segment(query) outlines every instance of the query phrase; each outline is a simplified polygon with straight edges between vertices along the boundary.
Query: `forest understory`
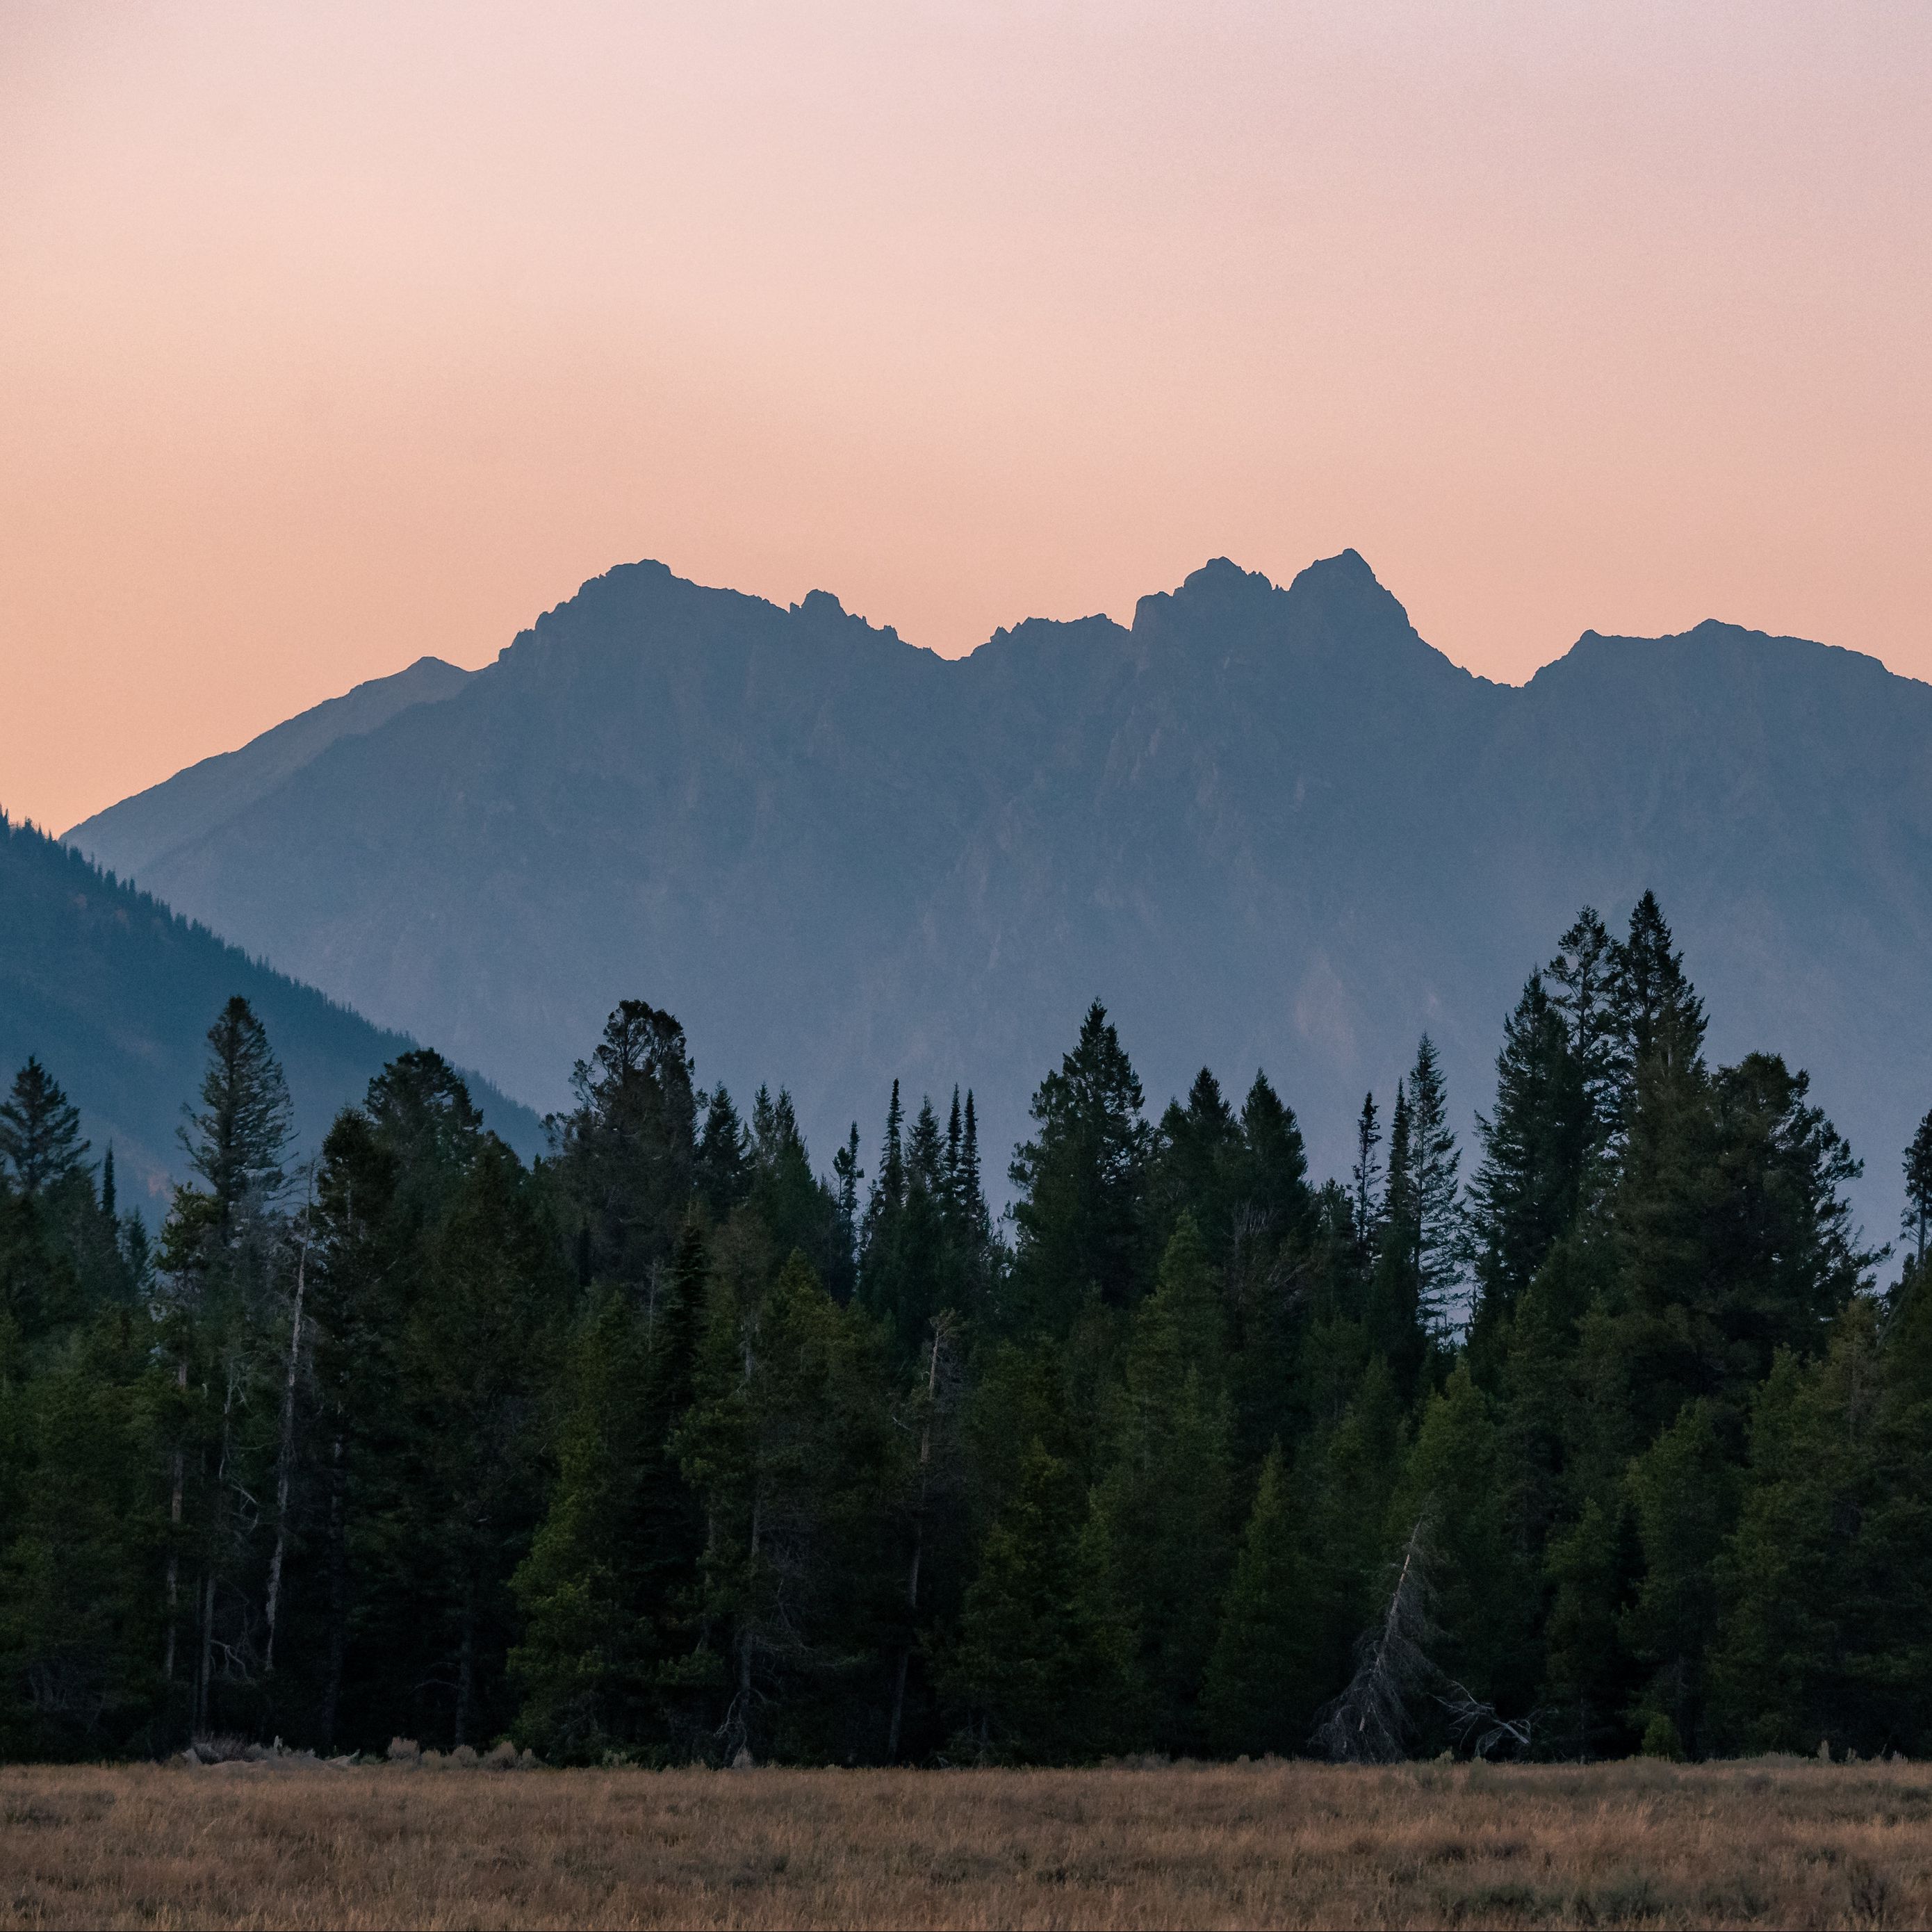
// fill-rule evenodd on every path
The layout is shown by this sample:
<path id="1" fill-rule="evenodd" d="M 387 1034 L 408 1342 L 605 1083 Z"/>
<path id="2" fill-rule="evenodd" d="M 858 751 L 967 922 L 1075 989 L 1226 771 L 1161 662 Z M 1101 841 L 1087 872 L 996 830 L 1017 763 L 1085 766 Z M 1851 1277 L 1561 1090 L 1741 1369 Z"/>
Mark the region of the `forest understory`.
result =
<path id="1" fill-rule="evenodd" d="M 1916 1925 L 1932 1922 L 1932 1766 L 1761 1759 L 1684 1766 L 1645 1760 L 1583 1766 L 1418 1764 L 1380 1768 L 1295 1762 L 1074 1770 L 472 1771 L 243 1765 L 0 1768 L 0 1923 L 20 1927 L 988 1927 Z"/>

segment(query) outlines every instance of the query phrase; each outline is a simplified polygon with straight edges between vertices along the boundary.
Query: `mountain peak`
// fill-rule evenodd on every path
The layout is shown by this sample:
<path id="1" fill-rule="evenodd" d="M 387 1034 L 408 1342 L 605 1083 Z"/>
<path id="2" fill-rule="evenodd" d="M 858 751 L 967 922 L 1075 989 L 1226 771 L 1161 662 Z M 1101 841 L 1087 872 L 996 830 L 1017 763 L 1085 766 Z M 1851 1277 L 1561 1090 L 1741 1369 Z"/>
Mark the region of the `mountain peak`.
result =
<path id="1" fill-rule="evenodd" d="M 1290 586 L 1292 589 L 1335 586 L 1362 590 L 1380 590 L 1383 589 L 1372 568 L 1358 551 L 1351 547 L 1334 556 L 1312 562 L 1298 573 Z"/>
<path id="2" fill-rule="evenodd" d="M 1225 593 L 1241 591 L 1271 592 L 1276 587 L 1262 572 L 1246 571 L 1225 556 L 1213 558 L 1184 578 L 1180 591 L 1197 594 L 1211 592 Z"/>

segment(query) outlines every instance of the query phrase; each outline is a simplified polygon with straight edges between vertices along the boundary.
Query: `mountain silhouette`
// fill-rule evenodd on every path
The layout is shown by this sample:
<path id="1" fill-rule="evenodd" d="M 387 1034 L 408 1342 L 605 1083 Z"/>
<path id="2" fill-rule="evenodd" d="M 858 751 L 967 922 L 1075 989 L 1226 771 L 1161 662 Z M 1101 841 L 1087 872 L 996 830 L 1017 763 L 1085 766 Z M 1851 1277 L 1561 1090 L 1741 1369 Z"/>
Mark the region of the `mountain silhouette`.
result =
<path id="1" fill-rule="evenodd" d="M 427 655 L 398 674 L 361 684 L 265 733 L 239 750 L 205 759 L 119 806 L 74 828 L 66 837 L 122 877 L 137 877 L 156 859 L 217 829 L 246 809 L 338 740 L 370 730 L 409 706 L 452 695 L 470 674 Z"/>
<path id="2" fill-rule="evenodd" d="M 337 1110 L 362 1098 L 370 1076 L 414 1041 L 372 1026 L 352 1011 L 260 963 L 39 832 L 0 819 L 0 1083 L 34 1054 L 79 1106 L 94 1160 L 112 1144 L 123 1206 L 144 1203 L 151 1221 L 158 1220 L 168 1183 L 186 1172 L 175 1135 L 183 1102 L 198 1101 L 209 1026 L 231 994 L 243 994 L 262 1020 L 289 1081 L 301 1161 L 316 1152 Z M 472 1080 L 472 1092 L 490 1126 L 527 1156 L 545 1144 L 541 1122 L 484 1082 Z"/>
<path id="3" fill-rule="evenodd" d="M 1646 886 L 1657 890 L 1712 1012 L 1714 1055 L 1771 1048 L 1813 1070 L 1815 1093 L 1869 1164 L 1858 1204 L 1876 1239 L 1895 1226 L 1898 1151 L 1932 1098 L 1924 964 L 1932 933 L 1932 690 L 1852 652 L 1713 622 L 1659 640 L 1586 637 L 1520 688 L 1474 677 L 1428 645 L 1353 550 L 1312 565 L 1285 589 L 1218 559 L 1117 622 L 1027 621 L 956 661 L 911 646 L 817 591 L 792 608 L 686 582 L 654 562 L 616 568 L 543 616 L 482 671 L 314 748 L 230 812 L 164 814 L 169 786 L 116 806 L 68 836 L 233 940 L 548 1108 L 618 998 L 645 996 L 685 1020 L 704 1081 L 789 1084 L 821 1161 L 854 1117 L 870 1142 L 895 1076 L 912 1096 L 974 1085 L 991 1150 L 1023 1134 L 1026 1100 L 1096 994 L 1111 1007 L 1156 1106 L 1205 1063 L 1239 1088 L 1262 1066 L 1301 1115 L 1318 1171 L 1340 1172 L 1364 1090 L 1389 1093 L 1425 1028 L 1438 1043 L 1462 1120 L 1490 1102 L 1503 1014 L 1580 904 L 1594 902 L 1616 926 Z"/>

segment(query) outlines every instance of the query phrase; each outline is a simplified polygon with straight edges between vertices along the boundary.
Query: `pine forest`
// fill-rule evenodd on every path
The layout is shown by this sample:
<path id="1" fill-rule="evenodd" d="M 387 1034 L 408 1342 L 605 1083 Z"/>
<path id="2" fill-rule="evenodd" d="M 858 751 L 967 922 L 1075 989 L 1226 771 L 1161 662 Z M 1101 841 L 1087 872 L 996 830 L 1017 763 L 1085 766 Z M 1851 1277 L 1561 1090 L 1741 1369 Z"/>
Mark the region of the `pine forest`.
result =
<path id="1" fill-rule="evenodd" d="M 1852 1225 L 1852 1152 L 1776 1054 L 1710 1064 L 1703 1007 L 1652 896 L 1616 932 L 1586 908 L 1509 1012 L 1469 1146 L 1428 1038 L 1395 1090 L 1364 1098 L 1347 1174 L 1311 1176 L 1290 1092 L 1205 1070 L 1156 1117 L 1100 1004 L 1032 1095 L 1030 1137 L 1013 1150 L 981 1147 L 973 1092 L 880 1094 L 884 1117 L 814 1166 L 785 1092 L 708 1090 L 678 1021 L 640 1000 L 612 1012 L 532 1164 L 488 1130 L 462 1080 L 433 1052 L 403 1053 L 312 1148 L 298 1145 L 274 1042 L 242 998 L 212 1017 L 202 1084 L 182 1109 L 183 1183 L 153 1229 L 117 1202 L 111 1148 L 92 1148 L 55 1067 L 28 1060 L 0 1108 L 0 1758 L 158 1757 L 198 1736 L 286 1739 L 327 1753 L 516 1744 L 552 1763 L 1078 1763 L 1118 1757 L 1713 1757 L 1770 1750 L 1932 1753 L 1932 1113 L 1904 1154 L 1909 1219 L 1890 1246 Z"/>

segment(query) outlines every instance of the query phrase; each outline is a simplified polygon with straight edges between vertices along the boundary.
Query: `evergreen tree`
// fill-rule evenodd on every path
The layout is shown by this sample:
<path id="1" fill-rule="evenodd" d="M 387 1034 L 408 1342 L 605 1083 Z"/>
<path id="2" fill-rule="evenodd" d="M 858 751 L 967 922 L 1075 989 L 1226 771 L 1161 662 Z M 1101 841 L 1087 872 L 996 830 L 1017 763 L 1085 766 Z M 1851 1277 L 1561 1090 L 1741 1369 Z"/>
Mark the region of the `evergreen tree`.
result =
<path id="1" fill-rule="evenodd" d="M 1621 1754 L 1635 1742 L 1629 1714 L 1639 1701 L 1644 1672 L 1624 1647 L 1628 1615 L 1641 1567 L 1634 1517 L 1625 1497 L 1587 1498 L 1577 1519 L 1551 1538 L 1546 1553 L 1546 1574 L 1550 1592 L 1544 1637 L 1546 1664 L 1543 1696 L 1550 1714 L 1544 1727 L 1545 1741 L 1560 1755 L 1585 1758 Z"/>
<path id="2" fill-rule="evenodd" d="M 746 1130 L 727 1088 L 721 1083 L 713 1090 L 705 1103 L 704 1123 L 694 1157 L 694 1177 L 698 1192 L 716 1221 L 724 1221 L 743 1202 L 748 1188 L 748 1150 Z"/>
<path id="3" fill-rule="evenodd" d="M 0 1159 L 12 1167 L 14 1184 L 29 1201 L 58 1186 L 80 1169 L 89 1144 L 80 1137 L 80 1113 L 36 1058 L 31 1056 L 14 1078 L 10 1096 L 0 1103 Z"/>
<path id="4" fill-rule="evenodd" d="M 621 1298 L 608 1294 L 579 1334 L 570 1355 L 569 1406 L 560 1443 L 556 1480 L 544 1518 L 511 1582 L 524 1616 L 522 1636 L 508 1655 L 508 1673 L 523 1694 L 517 1731 L 556 1761 L 593 1762 L 610 1747 L 639 1733 L 647 1628 L 640 1624 L 636 1564 L 644 1552 L 628 1534 L 638 1513 L 644 1451 L 655 1420 L 646 1406 L 647 1369 L 634 1311 Z"/>
<path id="5" fill-rule="evenodd" d="M 1083 1534 L 1081 1488 L 1072 1473 L 1035 1436 L 1022 1450 L 1013 1489 L 986 1536 L 976 1574 L 965 1596 L 958 1640 L 949 1658 L 946 1684 L 964 1720 L 960 1746 L 985 1757 L 1024 1762 L 1086 1759 L 1130 1742 L 1140 1698 L 1133 1664 L 1134 1631 L 1118 1610 L 1108 1567 L 1111 1537 Z"/>
<path id="6" fill-rule="evenodd" d="M 1397 1252 L 1410 1267 L 1414 1265 L 1418 1232 L 1418 1214 L 1412 1132 L 1412 1119 L 1405 1081 L 1399 1080 L 1390 1124 L 1388 1157 L 1376 1230 L 1376 1246 L 1378 1253 Z"/>
<path id="7" fill-rule="evenodd" d="M 1368 1257 L 1371 1269 L 1364 1308 L 1364 1328 L 1368 1346 L 1388 1364 L 1394 1375 L 1399 1398 L 1406 1408 L 1416 1400 L 1434 1339 L 1420 1269 L 1418 1195 L 1412 1114 L 1405 1082 L 1400 1082 L 1390 1119 L 1388 1171 Z"/>
<path id="8" fill-rule="evenodd" d="M 857 1184 L 865 1174 L 860 1164 L 860 1138 L 857 1124 L 851 1124 L 847 1143 L 834 1154 L 833 1169 L 842 1256 L 856 1274 L 859 1263 L 860 1216 Z"/>
<path id="9" fill-rule="evenodd" d="M 1351 1202 L 1357 1243 L 1365 1255 L 1372 1249 L 1381 1193 L 1382 1166 L 1376 1150 L 1382 1139 L 1372 1091 L 1366 1094 L 1357 1125 L 1357 1153 L 1351 1176 Z"/>
<path id="10" fill-rule="evenodd" d="M 244 1208 L 272 1203 L 285 1183 L 284 1162 L 292 1137 L 290 1102 L 284 1078 L 262 1026 L 245 998 L 231 997 L 207 1035 L 210 1052 L 198 1114 L 184 1106 L 186 1121 L 178 1135 L 192 1169 L 202 1179 L 212 1204 L 213 1225 L 221 1238 L 230 1237 Z"/>
<path id="11" fill-rule="evenodd" d="M 1111 1419 L 1112 1453 L 1096 1506 L 1114 1540 L 1113 1558 L 1127 1586 L 1141 1643 L 1140 1672 L 1152 1696 L 1154 1737 L 1167 1750 L 1199 1750 L 1204 1736 L 1198 1700 L 1214 1634 L 1221 1586 L 1232 1558 L 1231 1415 L 1226 1386 L 1224 1322 L 1204 1244 L 1190 1214 L 1184 1213 L 1164 1256 L 1156 1291 L 1136 1309 Z"/>
<path id="12" fill-rule="evenodd" d="M 1723 1624 L 1710 1660 L 1712 1741 L 1732 1750 L 1814 1751 L 1821 1737 L 1869 1749 L 1886 1742 L 1887 1713 L 1867 1703 L 1845 1667 L 1847 1659 L 1873 1648 L 1858 1528 L 1876 1497 L 1872 1432 L 1878 1417 L 1882 1374 L 1877 1359 L 1876 1310 L 1867 1303 L 1847 1310 L 1828 1360 L 1808 1369 L 1782 1351 L 1754 1400 L 1750 1452 L 1737 1527 L 1715 1568 Z"/>
<path id="13" fill-rule="evenodd" d="M 726 1664 L 719 1739 L 728 1762 L 740 1750 L 880 1754 L 886 1733 L 883 1712 L 855 1734 L 844 1728 L 854 1712 L 829 1692 L 868 1655 L 878 1658 L 892 1619 L 889 1497 L 903 1486 L 904 1446 L 891 1424 L 872 1331 L 858 1311 L 838 1308 L 796 1252 L 766 1292 L 726 1281 L 712 1300 L 706 1344 L 696 1374 L 697 1398 L 674 1442 L 685 1476 L 704 1499 L 709 1528 L 702 1562 L 704 1609 Z M 874 1679 L 884 1702 L 883 1668 Z"/>
<path id="14" fill-rule="evenodd" d="M 1453 1318 L 1459 1298 L 1463 1244 L 1458 1196 L 1459 1150 L 1448 1125 L 1446 1093 L 1436 1052 L 1426 1034 L 1422 1035 L 1408 1084 L 1409 1183 L 1420 1302 L 1426 1325 L 1441 1333 Z"/>
<path id="15" fill-rule="evenodd" d="M 1377 1356 L 1361 1371 L 1351 1400 L 1338 1418 L 1318 1428 L 1301 1448 L 1294 1471 L 1297 1572 L 1302 1579 L 1311 1663 L 1310 1702 L 1296 1717 L 1303 1736 L 1307 1736 L 1320 1705 L 1341 1690 L 1352 1675 L 1356 1640 L 1376 1610 L 1384 1570 L 1384 1531 L 1400 1468 L 1403 1412 L 1387 1363 Z"/>
<path id="16" fill-rule="evenodd" d="M 1614 1043 L 1615 1066 L 1626 1096 L 1641 1060 L 1654 1051 L 1662 1052 L 1688 1065 L 1701 1057 L 1706 1024 L 1704 1009 L 1684 970 L 1682 952 L 1672 950 L 1672 934 L 1653 892 L 1647 890 L 1632 910 L 1627 938 L 1616 950 L 1610 987 L 1610 1036 Z M 1585 1061 L 1586 1081 L 1595 1069 Z"/>
<path id="17" fill-rule="evenodd" d="M 782 1087 L 775 1100 L 763 1086 L 754 1097 L 747 1207 L 778 1255 L 798 1250 L 836 1299 L 849 1298 L 852 1286 L 845 1266 L 837 1201 L 831 1189 L 814 1173 L 790 1095 Z"/>
<path id="18" fill-rule="evenodd" d="M 553 1126 L 557 1148 L 553 1184 L 590 1264 L 579 1273 L 643 1294 L 652 1271 L 666 1262 L 698 1178 L 695 1096 L 691 1058 L 682 1028 L 673 1016 L 640 1000 L 625 1000 L 611 1012 L 590 1060 L 577 1062 L 572 1078 L 576 1107 Z"/>
<path id="19" fill-rule="evenodd" d="M 1478 1134 L 1484 1153 L 1471 1186 L 1470 1232 L 1477 1284 L 1472 1345 L 1482 1358 L 1558 1239 L 1572 1225 L 1578 1212 L 1588 1140 L 1588 1100 L 1582 1064 L 1570 1048 L 1562 1013 L 1546 992 L 1540 975 L 1532 974 L 1505 1026 L 1504 1046 L 1497 1058 L 1498 1097 L 1490 1116 L 1478 1115 Z"/>
<path id="20" fill-rule="evenodd" d="M 1706 1723 L 1707 1657 L 1718 1625 L 1718 1560 L 1732 1526 L 1736 1510 L 1736 1473 L 1724 1454 L 1711 1403 L 1692 1402 L 1632 1467 L 1628 1481 L 1644 1564 L 1634 1602 L 1621 1622 L 1623 1641 L 1652 1670 L 1632 1716 L 1640 1731 L 1662 1719 L 1691 1755 L 1702 1755 L 1708 1741 Z"/>
<path id="21" fill-rule="evenodd" d="M 892 1086 L 882 1151 L 879 1178 L 874 1196 L 881 1216 L 894 1213 L 903 1206 L 907 1185 L 902 1132 L 903 1118 L 898 1082 L 895 1078 Z"/>
<path id="22" fill-rule="evenodd" d="M 1273 1441 L 1292 1441 L 1302 1426 L 1303 1405 L 1296 1367 L 1312 1302 L 1319 1209 L 1307 1183 L 1306 1153 L 1296 1119 L 1258 1072 L 1244 1105 L 1238 1131 L 1224 1163 L 1232 1233 L 1221 1271 L 1227 1318 L 1238 1460 L 1252 1469 Z"/>
<path id="23" fill-rule="evenodd" d="M 407 1424 L 400 1485 L 382 1540 L 408 1568 L 389 1571 L 392 1602 L 405 1594 L 419 1606 L 416 1626 L 420 1678 L 439 1692 L 418 1708 L 424 1729 L 455 1745 L 488 1738 L 512 1714 L 505 1666 L 518 1622 L 508 1585 L 542 1520 L 543 1436 L 526 1390 L 549 1382 L 560 1354 L 568 1292 L 557 1247 L 536 1189 L 508 1148 L 487 1135 L 452 1192 L 427 1248 L 423 1282 L 400 1340 L 401 1394 Z"/>
<path id="24" fill-rule="evenodd" d="M 1224 1264 L 1234 1237 L 1238 1202 L 1240 1130 L 1212 1072 L 1204 1067 L 1196 1077 L 1185 1105 L 1172 1101 L 1160 1120 L 1150 1180 L 1150 1208 L 1154 1230 L 1164 1246 L 1180 1214 L 1192 1214 L 1214 1263 Z"/>
<path id="25" fill-rule="evenodd" d="M 1596 909 L 1586 905 L 1561 938 L 1557 953 L 1540 977 L 1550 989 L 1550 1003 L 1560 1017 L 1584 1122 L 1579 1160 L 1586 1169 L 1594 1163 L 1617 1128 L 1620 1094 L 1619 951 Z"/>
<path id="26" fill-rule="evenodd" d="M 941 1197 L 950 1223 L 958 1221 L 960 1209 L 959 1188 L 963 1150 L 963 1123 L 959 1088 L 956 1082 L 952 1091 L 941 1165 Z"/>
<path id="27" fill-rule="evenodd" d="M 1317 1210 L 1309 1184 L 1306 1150 L 1298 1121 L 1262 1072 L 1258 1071 L 1241 1109 L 1239 1143 L 1234 1153 L 1234 1192 L 1244 1229 L 1278 1249 L 1283 1242 L 1305 1243 L 1311 1238 Z"/>
<path id="28" fill-rule="evenodd" d="M 982 1189 L 974 1095 L 970 1088 L 966 1094 L 963 1131 L 957 1188 L 962 1210 L 976 1244 L 983 1246 L 990 1236 L 990 1224 Z"/>
<path id="29" fill-rule="evenodd" d="M 1137 1298 L 1146 1265 L 1142 1213 L 1151 1137 L 1142 1114 L 1142 1089 L 1104 1008 L 1096 1000 L 1088 1010 L 1075 1048 L 1036 1090 L 1030 1111 L 1037 1132 L 1016 1151 L 1010 1174 L 1018 1195 L 1012 1213 L 1018 1239 L 1016 1261 L 1016 1313 L 1022 1325 L 1064 1329 L 1088 1295 L 1120 1307 Z"/>
<path id="30" fill-rule="evenodd" d="M 1427 1401 L 1387 1520 L 1387 1546 L 1394 1550 L 1418 1520 L 1426 1523 L 1436 1640 L 1430 1661 L 1478 1703 L 1516 1707 L 1517 1717 L 1527 1717 L 1528 1699 L 1520 1666 L 1532 1640 L 1532 1592 L 1508 1534 L 1500 1438 L 1486 1399 L 1471 1376 L 1466 1361 L 1458 1364 L 1442 1390 Z"/>
<path id="31" fill-rule="evenodd" d="M 1912 1249 L 1912 1262 L 1916 1268 L 1924 1268 L 1928 1235 L 1932 1235 L 1932 1111 L 1928 1111 L 1906 1151 L 1904 1164 L 1907 1203 L 1903 1220 L 1903 1233 Z"/>
<path id="32" fill-rule="evenodd" d="M 1832 1580 L 1842 1596 L 1855 1593 L 1864 1612 L 1856 1648 L 1843 1664 L 1866 1710 L 1882 1716 L 1858 1748 L 1874 1751 L 1881 1745 L 1918 1757 L 1932 1748 L 1932 1500 L 1923 1473 L 1932 1463 L 1932 1276 L 1915 1268 L 1895 1289 L 1880 1314 L 1880 1373 L 1876 1413 L 1866 1428 L 1861 1417 L 1854 1442 L 1870 1472 L 1869 1492 L 1850 1497 L 1859 1506 L 1855 1567 Z M 1844 1408 L 1866 1392 L 1856 1376 L 1843 1377 Z M 1855 1301 L 1844 1320 L 1855 1325 L 1862 1311 Z M 1842 1537 L 1846 1519 L 1834 1514 L 1832 1532 Z M 1859 1365 L 1855 1343 L 1846 1348 L 1850 1364 Z M 1841 1468 L 1845 1448 L 1834 1446 Z"/>
<path id="33" fill-rule="evenodd" d="M 0 1749 L 9 1759 L 92 1759 L 166 1748 L 176 1732 L 160 1672 L 167 1492 L 155 1411 L 164 1400 L 165 1372 L 154 1362 L 149 1324 L 138 1312 L 122 1310 L 98 1316 L 37 1376 L 10 1360 L 0 1316 Z"/>
<path id="34" fill-rule="evenodd" d="M 1302 1744 L 1306 1726 L 1300 1720 L 1310 1704 L 1308 1638 L 1298 1571 L 1289 1486 L 1278 1444 L 1263 1461 L 1252 1504 L 1225 1600 L 1205 1680 L 1204 1700 L 1210 1741 L 1222 1754 L 1292 1754 Z"/>

